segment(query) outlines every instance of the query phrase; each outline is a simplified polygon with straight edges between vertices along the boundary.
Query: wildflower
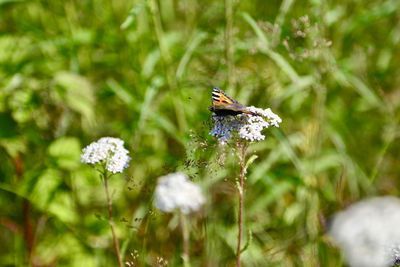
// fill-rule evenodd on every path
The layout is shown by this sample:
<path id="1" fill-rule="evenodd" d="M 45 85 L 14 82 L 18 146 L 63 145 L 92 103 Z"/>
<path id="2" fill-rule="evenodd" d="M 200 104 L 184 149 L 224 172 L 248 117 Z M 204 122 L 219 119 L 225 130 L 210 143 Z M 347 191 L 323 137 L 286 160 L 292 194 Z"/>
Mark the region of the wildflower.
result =
<path id="1" fill-rule="evenodd" d="M 213 115 L 212 119 L 214 126 L 209 134 L 218 138 L 219 142 L 223 145 L 227 143 L 233 136 L 237 136 L 242 139 L 249 141 L 260 141 L 265 139 L 265 135 L 261 133 L 263 129 L 269 128 L 270 126 L 279 127 L 279 125 L 282 121 L 280 117 L 274 113 L 269 108 L 265 110 L 251 106 L 246 109 L 260 116 L 255 116 L 243 113 L 235 116 L 221 116 Z"/>
<path id="2" fill-rule="evenodd" d="M 392 255 L 390 255 L 391 259 L 391 265 L 394 266 L 400 266 L 400 246 L 398 246 L 393 248 L 392 249 Z"/>
<path id="3" fill-rule="evenodd" d="M 183 173 L 177 172 L 179 173 L 173 173 L 159 178 L 158 183 L 156 187 L 155 193 L 156 207 L 161 210 L 165 212 L 171 212 L 176 209 L 180 210 L 182 213 L 187 214 L 193 211 L 198 211 L 203 204 L 205 203 L 205 199 L 203 195 L 199 186 L 192 182 L 188 180 L 186 175 Z"/>
<path id="4" fill-rule="evenodd" d="M 399 249 L 389 249 L 395 244 L 399 244 L 400 236 L 400 215 L 398 211 L 400 210 L 400 200 L 393 197 L 377 197 L 362 201 L 353 205 L 336 215 L 333 221 L 332 226 L 329 232 L 333 238 L 344 252 L 346 258 L 350 266 L 377 267 L 392 266 L 399 262 Z"/>
<path id="5" fill-rule="evenodd" d="M 124 169 L 128 167 L 131 159 L 128 155 L 129 151 L 124 148 L 124 143 L 121 139 L 109 137 L 104 137 L 95 142 L 91 143 L 91 144 L 82 150 L 81 161 L 88 164 L 96 164 L 98 163 L 106 165 L 106 169 L 113 173 L 121 172 L 122 173 Z"/>

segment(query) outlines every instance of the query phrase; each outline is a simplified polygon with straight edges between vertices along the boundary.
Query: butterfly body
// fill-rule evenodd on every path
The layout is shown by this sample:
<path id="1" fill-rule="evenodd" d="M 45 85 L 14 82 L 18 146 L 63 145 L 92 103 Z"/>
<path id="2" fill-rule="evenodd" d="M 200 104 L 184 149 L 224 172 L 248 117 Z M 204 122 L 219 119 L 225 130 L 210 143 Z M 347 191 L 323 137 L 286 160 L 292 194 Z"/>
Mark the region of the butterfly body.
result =
<path id="1" fill-rule="evenodd" d="M 233 116 L 244 113 L 255 116 L 259 116 L 259 115 L 252 112 L 247 109 L 247 107 L 234 100 L 228 96 L 221 90 L 218 88 L 214 88 L 212 94 L 212 106 L 209 107 L 209 110 L 213 112 L 218 116 L 224 116 L 231 115 Z"/>

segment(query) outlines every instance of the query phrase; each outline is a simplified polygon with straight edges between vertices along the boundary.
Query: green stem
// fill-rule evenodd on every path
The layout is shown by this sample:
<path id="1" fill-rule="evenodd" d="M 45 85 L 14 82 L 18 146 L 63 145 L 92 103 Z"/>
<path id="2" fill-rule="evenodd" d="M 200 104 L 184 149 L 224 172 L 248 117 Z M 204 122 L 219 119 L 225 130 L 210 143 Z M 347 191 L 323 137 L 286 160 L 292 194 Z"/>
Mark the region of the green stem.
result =
<path id="1" fill-rule="evenodd" d="M 148 233 L 148 229 L 150 222 L 151 219 L 149 213 L 147 213 L 148 215 L 144 218 L 146 218 L 145 227 L 143 235 L 142 246 L 141 254 L 141 258 L 140 258 L 142 266 L 145 266 L 145 262 L 146 250 L 147 246 L 146 248 Z"/>
<path id="2" fill-rule="evenodd" d="M 281 3 L 278 15 L 277 16 L 274 23 L 274 31 L 272 37 L 272 43 L 274 47 L 278 45 L 280 41 L 281 29 L 282 26 L 284 22 L 286 16 L 292 6 L 294 2 L 294 0 L 283 0 Z"/>
<path id="3" fill-rule="evenodd" d="M 180 213 L 180 223 L 183 241 L 183 253 L 182 257 L 184 262 L 184 266 L 186 267 L 190 267 L 189 247 L 189 235 L 187 223 L 185 215 L 181 212 Z"/>
<path id="4" fill-rule="evenodd" d="M 389 147 L 396 138 L 396 133 L 397 125 L 396 121 L 398 120 L 395 120 L 395 123 L 391 125 L 390 126 L 390 131 L 389 135 L 385 141 L 384 144 L 379 153 L 378 156 L 376 163 L 372 171 L 370 178 L 371 184 L 374 183 L 375 180 L 384 158 Z"/>
<path id="5" fill-rule="evenodd" d="M 177 85 L 176 74 L 172 63 L 172 59 L 167 45 L 165 41 L 164 34 L 161 21 L 161 16 L 159 8 L 156 0 L 149 0 L 149 4 L 151 11 L 157 39 L 159 44 L 161 56 L 163 61 L 166 72 L 167 80 L 171 95 L 171 97 L 175 110 L 176 116 L 180 130 L 185 131 L 187 127 L 186 120 L 182 105 L 179 96 L 177 96 Z"/>
<path id="6" fill-rule="evenodd" d="M 247 144 L 242 143 L 242 144 L 237 145 L 240 150 L 240 162 L 241 170 L 240 175 L 239 190 L 239 201 L 238 222 L 238 235 L 237 256 L 237 266 L 240 267 L 241 265 L 241 251 L 242 253 L 241 245 L 243 229 L 243 207 L 244 195 L 244 180 L 246 169 L 246 158 Z"/>
<path id="7" fill-rule="evenodd" d="M 112 201 L 109 192 L 107 180 L 108 182 L 108 179 L 107 170 L 104 170 L 103 174 L 105 190 L 106 192 L 108 206 L 109 220 L 113 237 L 114 244 L 118 260 L 119 264 L 120 267 L 123 267 L 123 263 L 122 263 L 120 251 L 118 242 L 117 237 L 115 232 L 114 221 L 112 211 Z"/>
<path id="8" fill-rule="evenodd" d="M 225 0 L 225 17 L 226 21 L 225 36 L 226 57 L 228 72 L 228 91 L 234 87 L 235 80 L 234 77 L 234 51 L 232 39 L 233 25 L 233 5 L 232 0 Z"/>

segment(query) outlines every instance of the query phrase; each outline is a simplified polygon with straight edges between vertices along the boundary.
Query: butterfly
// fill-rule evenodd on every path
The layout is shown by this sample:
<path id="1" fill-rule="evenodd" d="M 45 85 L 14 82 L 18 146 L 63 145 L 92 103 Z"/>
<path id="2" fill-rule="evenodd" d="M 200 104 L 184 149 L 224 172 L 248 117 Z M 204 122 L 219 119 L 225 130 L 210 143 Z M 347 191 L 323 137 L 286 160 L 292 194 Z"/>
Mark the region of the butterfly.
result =
<path id="1" fill-rule="evenodd" d="M 223 116 L 232 115 L 234 116 L 243 113 L 249 114 L 255 116 L 261 116 L 257 114 L 248 110 L 247 107 L 234 100 L 228 96 L 221 90 L 218 88 L 214 88 L 212 94 L 212 106 L 209 107 L 209 110 L 213 112 L 218 116 Z"/>

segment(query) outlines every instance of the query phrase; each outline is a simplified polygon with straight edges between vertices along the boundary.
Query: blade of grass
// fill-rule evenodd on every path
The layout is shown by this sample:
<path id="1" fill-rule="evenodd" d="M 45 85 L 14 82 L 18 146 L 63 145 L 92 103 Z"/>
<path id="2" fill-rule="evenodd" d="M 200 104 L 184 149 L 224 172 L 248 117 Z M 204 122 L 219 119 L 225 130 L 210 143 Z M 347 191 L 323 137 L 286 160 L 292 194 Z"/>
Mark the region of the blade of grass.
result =
<path id="1" fill-rule="evenodd" d="M 131 106 L 134 101 L 132 96 L 129 91 L 128 91 L 123 87 L 116 81 L 113 79 L 111 78 L 107 80 L 106 83 L 113 92 L 124 102 L 128 105 Z"/>
<path id="2" fill-rule="evenodd" d="M 136 19 L 137 15 L 143 8 L 147 7 L 147 3 L 146 2 L 143 2 L 139 3 L 134 7 L 130 10 L 129 14 L 125 20 L 121 25 L 120 28 L 124 30 L 125 29 L 126 29 L 134 23 Z"/>
<path id="3" fill-rule="evenodd" d="M 272 43 L 275 47 L 279 42 L 280 40 L 281 30 L 280 26 L 282 26 L 284 22 L 286 16 L 293 4 L 295 0 L 283 0 L 280 6 L 280 8 L 277 16 L 274 23 L 274 30 L 272 38 Z"/>
<path id="4" fill-rule="evenodd" d="M 361 79 L 354 75 L 346 73 L 344 73 L 344 74 L 348 81 L 361 96 L 373 107 L 377 107 L 381 109 L 385 109 L 385 107 L 382 101 L 376 95 Z"/>
<path id="5" fill-rule="evenodd" d="M 226 59 L 228 71 L 227 75 L 229 76 L 227 78 L 228 82 L 227 91 L 230 92 L 234 87 L 235 82 L 234 71 L 234 48 L 232 39 L 233 31 L 232 33 L 233 25 L 233 1 L 231 0 L 225 0 L 225 20 L 226 24 L 225 29 L 225 43 Z"/>
<path id="6" fill-rule="evenodd" d="M 184 111 L 181 99 L 180 99 L 178 90 L 176 77 L 172 59 L 162 25 L 161 18 L 160 10 L 157 1 L 153 0 L 149 0 L 149 3 L 156 35 L 160 49 L 161 55 L 163 61 L 167 79 L 174 108 L 179 128 L 182 132 L 187 130 L 187 126 L 186 117 Z"/>
<path id="7" fill-rule="evenodd" d="M 300 78 L 299 76 L 292 66 L 285 60 L 283 56 L 282 56 L 278 53 L 273 51 L 270 47 L 270 43 L 268 39 L 260 28 L 254 20 L 249 14 L 245 13 L 241 13 L 242 18 L 251 26 L 258 37 L 261 41 L 263 45 L 263 46 L 260 47 L 260 51 L 266 54 L 286 73 L 293 83 L 297 82 Z"/>
<path id="8" fill-rule="evenodd" d="M 288 139 L 283 133 L 282 131 L 274 128 L 273 127 L 272 132 L 276 138 L 280 141 L 280 143 L 287 155 L 289 157 L 296 168 L 300 173 L 300 174 L 304 179 L 306 172 L 306 171 L 301 161 L 295 152 L 290 143 Z"/>
<path id="9" fill-rule="evenodd" d="M 207 34 L 203 32 L 197 32 L 194 37 L 189 43 L 188 47 L 185 52 L 185 53 L 179 63 L 176 73 L 176 77 L 178 81 L 182 79 L 188 64 L 192 55 L 201 42 L 207 38 Z"/>

